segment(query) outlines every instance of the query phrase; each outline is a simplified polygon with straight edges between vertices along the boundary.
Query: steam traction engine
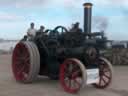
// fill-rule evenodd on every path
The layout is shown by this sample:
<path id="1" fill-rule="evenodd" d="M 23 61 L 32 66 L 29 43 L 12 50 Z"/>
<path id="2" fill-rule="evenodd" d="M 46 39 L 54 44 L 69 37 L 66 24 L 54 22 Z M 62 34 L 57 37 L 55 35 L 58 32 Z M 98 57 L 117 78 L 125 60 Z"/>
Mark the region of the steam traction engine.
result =
<path id="1" fill-rule="evenodd" d="M 87 84 L 91 84 L 96 87 L 99 88 L 105 88 L 111 83 L 112 79 L 112 67 L 109 61 L 106 59 L 100 56 L 100 52 L 101 48 L 104 48 L 105 44 L 105 39 L 103 35 L 99 32 L 91 33 L 91 14 L 92 4 L 90 3 L 85 3 L 84 6 L 84 32 L 81 32 L 77 27 L 75 31 L 69 32 L 72 30 L 67 30 L 66 28 L 62 26 L 58 26 L 53 30 L 46 30 L 48 34 L 37 34 L 32 40 L 26 41 L 20 41 L 16 46 L 13 53 L 12 60 L 12 68 L 14 76 L 17 82 L 18 81 L 24 83 L 28 83 L 33 82 L 36 78 L 36 77 L 40 75 L 47 76 L 52 79 L 59 79 L 61 84 L 65 91 L 72 93 L 78 92 L 78 90 L 82 87 Z"/>

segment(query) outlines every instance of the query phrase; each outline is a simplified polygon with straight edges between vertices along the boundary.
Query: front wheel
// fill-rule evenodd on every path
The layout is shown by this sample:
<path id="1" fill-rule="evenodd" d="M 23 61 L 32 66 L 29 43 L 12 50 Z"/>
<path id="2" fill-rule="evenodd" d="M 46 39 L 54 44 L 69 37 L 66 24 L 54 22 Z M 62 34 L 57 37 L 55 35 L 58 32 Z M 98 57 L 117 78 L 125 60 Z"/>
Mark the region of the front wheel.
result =
<path id="1" fill-rule="evenodd" d="M 81 88 L 82 88 L 85 83 L 86 85 L 86 75 L 87 77 L 86 73 L 86 69 L 84 65 L 77 59 L 76 59 L 72 58 L 74 59 L 69 59 L 65 60 L 63 64 L 61 66 L 60 71 L 60 75 L 59 79 L 60 77 L 60 82 L 65 91 L 71 93 L 75 93 L 79 91 L 80 89 Z"/>
<path id="2" fill-rule="evenodd" d="M 112 64 L 106 59 L 102 57 L 100 58 L 99 59 L 99 65 L 98 63 L 99 69 L 99 82 L 94 84 L 93 83 L 94 87 L 102 89 L 105 88 L 110 85 L 111 81 L 112 81 L 113 73 Z"/>

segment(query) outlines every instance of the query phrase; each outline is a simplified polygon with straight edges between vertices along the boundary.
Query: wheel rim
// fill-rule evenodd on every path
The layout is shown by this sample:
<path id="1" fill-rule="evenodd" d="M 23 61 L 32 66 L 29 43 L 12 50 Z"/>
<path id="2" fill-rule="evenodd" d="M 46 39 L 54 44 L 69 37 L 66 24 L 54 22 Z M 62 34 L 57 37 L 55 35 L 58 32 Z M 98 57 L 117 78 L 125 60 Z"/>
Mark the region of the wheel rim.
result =
<path id="1" fill-rule="evenodd" d="M 61 26 L 58 26 L 54 28 L 55 33 L 57 30 L 60 34 L 68 32 L 68 31 L 65 27 Z"/>
<path id="2" fill-rule="evenodd" d="M 102 59 L 101 57 L 99 67 L 99 74 L 100 78 L 98 83 L 94 84 L 96 85 L 96 87 L 103 89 L 101 88 L 105 88 L 111 83 L 112 79 L 112 69 L 110 64 L 108 64 L 110 63 L 105 60 L 107 59 Z"/>
<path id="3" fill-rule="evenodd" d="M 65 61 L 64 62 L 61 66 L 60 79 L 62 87 L 63 85 L 64 90 L 70 93 L 75 93 L 79 91 L 83 83 L 83 75 L 82 77 L 83 73 L 83 72 L 78 64 L 79 63 L 74 60 L 70 59 L 69 59 Z"/>
<path id="4" fill-rule="evenodd" d="M 13 59 L 12 64 L 12 65 L 14 77 L 15 77 L 17 81 L 21 81 L 26 80 L 29 75 L 30 67 L 30 53 L 28 49 L 25 45 L 25 44 L 20 42 L 20 43 L 17 44 L 14 50 L 13 55 L 12 61 Z"/>

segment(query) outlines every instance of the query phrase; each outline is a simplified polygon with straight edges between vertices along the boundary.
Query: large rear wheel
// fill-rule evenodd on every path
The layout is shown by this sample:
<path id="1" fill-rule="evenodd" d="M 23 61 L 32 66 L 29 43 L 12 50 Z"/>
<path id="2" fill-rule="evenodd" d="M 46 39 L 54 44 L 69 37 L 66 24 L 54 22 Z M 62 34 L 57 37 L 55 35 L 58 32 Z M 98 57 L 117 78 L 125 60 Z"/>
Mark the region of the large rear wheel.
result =
<path id="1" fill-rule="evenodd" d="M 60 82 L 65 91 L 69 92 L 70 93 L 74 93 L 78 92 L 83 85 L 86 84 L 86 70 L 84 65 L 77 59 L 67 59 L 67 61 L 66 59 L 62 65 L 61 64 L 60 73 Z"/>
<path id="2" fill-rule="evenodd" d="M 16 46 L 13 52 L 12 61 L 12 69 L 14 77 L 16 80 L 17 81 L 24 83 L 29 83 L 35 80 L 39 73 L 40 65 L 40 57 L 38 49 L 36 46 L 33 42 L 19 42 Z"/>

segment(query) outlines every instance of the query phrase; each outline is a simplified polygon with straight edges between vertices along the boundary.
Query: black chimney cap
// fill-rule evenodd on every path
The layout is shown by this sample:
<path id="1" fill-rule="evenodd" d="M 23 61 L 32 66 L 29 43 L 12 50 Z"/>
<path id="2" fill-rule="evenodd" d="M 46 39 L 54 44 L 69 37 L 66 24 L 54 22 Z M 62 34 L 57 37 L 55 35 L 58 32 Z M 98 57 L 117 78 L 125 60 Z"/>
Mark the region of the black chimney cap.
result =
<path id="1" fill-rule="evenodd" d="M 91 3 L 84 3 L 83 6 L 89 8 L 93 6 L 93 4 Z"/>

